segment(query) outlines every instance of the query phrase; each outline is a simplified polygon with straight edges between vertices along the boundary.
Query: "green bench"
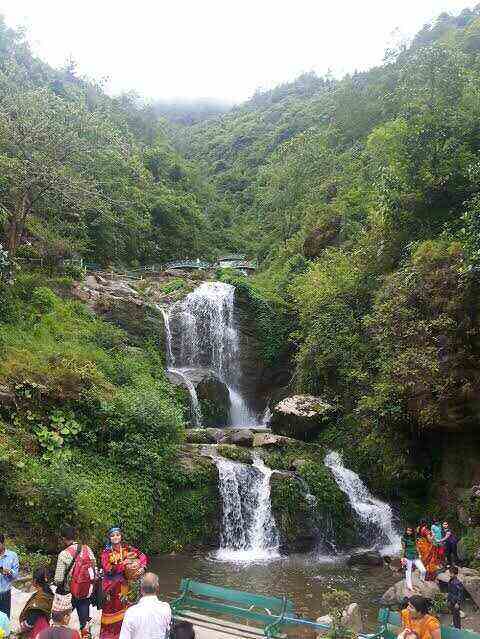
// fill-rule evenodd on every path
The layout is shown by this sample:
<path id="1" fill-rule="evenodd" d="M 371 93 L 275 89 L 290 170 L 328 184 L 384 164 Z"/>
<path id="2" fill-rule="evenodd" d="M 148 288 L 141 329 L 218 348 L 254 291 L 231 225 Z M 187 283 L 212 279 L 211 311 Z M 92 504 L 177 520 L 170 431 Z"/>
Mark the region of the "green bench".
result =
<path id="1" fill-rule="evenodd" d="M 383 635 L 384 639 L 395 639 L 400 631 L 402 625 L 400 613 L 384 608 L 379 609 L 378 620 L 383 627 Z M 441 626 L 441 639 L 480 639 L 480 634 L 469 631 L 456 629 L 457 628 L 446 626 Z"/>
<path id="2" fill-rule="evenodd" d="M 195 581 L 191 579 L 181 579 L 181 595 L 170 604 L 175 618 L 187 618 L 195 624 L 208 627 L 208 623 L 218 626 L 220 632 L 224 626 L 224 632 L 245 636 L 241 631 L 242 626 L 225 622 L 217 617 L 214 619 L 193 613 L 191 608 L 222 615 L 228 615 L 243 621 L 254 622 L 260 626 L 247 629 L 252 636 L 277 637 L 286 617 L 294 617 L 294 603 L 285 597 L 270 597 L 221 587 Z"/>

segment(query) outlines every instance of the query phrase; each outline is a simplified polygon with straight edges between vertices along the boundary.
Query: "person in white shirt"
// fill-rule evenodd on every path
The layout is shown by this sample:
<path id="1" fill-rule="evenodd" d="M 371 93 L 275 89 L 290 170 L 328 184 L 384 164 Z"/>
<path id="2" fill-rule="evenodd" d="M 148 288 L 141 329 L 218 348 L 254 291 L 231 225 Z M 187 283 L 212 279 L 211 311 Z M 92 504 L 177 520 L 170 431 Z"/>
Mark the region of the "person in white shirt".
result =
<path id="1" fill-rule="evenodd" d="M 146 573 L 142 579 L 141 586 L 141 597 L 138 603 L 130 607 L 126 612 L 123 621 L 120 634 L 119 639 L 166 639 L 170 627 L 172 614 L 169 604 L 158 599 L 159 585 L 159 581 L 158 576 L 152 573 Z"/>

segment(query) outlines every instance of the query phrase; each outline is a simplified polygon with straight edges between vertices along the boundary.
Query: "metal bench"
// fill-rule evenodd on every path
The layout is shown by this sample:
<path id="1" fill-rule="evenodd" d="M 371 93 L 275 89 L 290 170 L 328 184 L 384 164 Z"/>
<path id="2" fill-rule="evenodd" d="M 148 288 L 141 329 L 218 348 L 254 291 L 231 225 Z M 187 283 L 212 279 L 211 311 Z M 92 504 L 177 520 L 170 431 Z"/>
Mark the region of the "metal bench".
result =
<path id="1" fill-rule="evenodd" d="M 286 616 L 294 617 L 294 603 L 285 597 L 270 597 L 221 587 L 195 581 L 191 579 L 181 579 L 181 595 L 170 604 L 175 618 L 188 618 L 193 624 L 202 623 L 222 627 L 224 632 L 243 637 L 242 627 L 217 618 L 211 618 L 196 614 L 191 608 L 223 615 L 228 615 L 240 620 L 254 622 L 261 627 L 246 627 L 250 636 L 278 637 L 280 629 Z"/>

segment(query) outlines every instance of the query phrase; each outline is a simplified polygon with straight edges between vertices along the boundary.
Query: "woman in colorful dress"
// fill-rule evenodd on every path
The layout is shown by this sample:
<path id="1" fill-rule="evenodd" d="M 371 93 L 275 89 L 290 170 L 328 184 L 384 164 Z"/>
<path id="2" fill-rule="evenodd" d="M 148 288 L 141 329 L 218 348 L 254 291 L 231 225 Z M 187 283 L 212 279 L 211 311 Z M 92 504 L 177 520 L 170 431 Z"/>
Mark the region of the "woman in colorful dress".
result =
<path id="1" fill-rule="evenodd" d="M 19 619 L 21 630 L 21 636 L 25 639 L 36 639 L 42 630 L 49 628 L 52 606 L 54 595 L 48 583 L 46 571 L 43 567 L 34 571 L 32 583 L 34 592 L 28 600 L 20 614 Z"/>
<path id="2" fill-rule="evenodd" d="M 428 581 L 434 581 L 442 565 L 442 553 L 441 548 L 435 545 L 433 536 L 425 520 L 422 520 L 419 525 L 418 529 L 417 546 L 418 551 L 423 564 L 426 570 L 426 575 L 425 579 Z"/>
<path id="3" fill-rule="evenodd" d="M 122 541 L 122 534 L 120 528 L 116 527 L 110 530 L 108 534 L 109 540 L 101 556 L 101 562 L 104 573 L 102 584 L 104 599 L 102 613 L 100 639 L 118 639 L 120 632 L 124 615 L 131 602 L 129 600 L 132 581 L 139 578 L 144 571 L 147 564 L 147 557 L 137 549 L 130 546 Z"/>

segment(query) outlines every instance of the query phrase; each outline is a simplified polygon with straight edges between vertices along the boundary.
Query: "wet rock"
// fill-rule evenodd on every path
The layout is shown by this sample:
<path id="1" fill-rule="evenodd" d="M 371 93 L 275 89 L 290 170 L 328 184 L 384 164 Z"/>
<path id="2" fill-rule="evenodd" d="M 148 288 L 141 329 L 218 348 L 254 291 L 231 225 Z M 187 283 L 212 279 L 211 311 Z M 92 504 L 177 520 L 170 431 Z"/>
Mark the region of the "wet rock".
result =
<path id="1" fill-rule="evenodd" d="M 354 553 L 349 557 L 348 562 L 349 565 L 360 565 L 379 566 L 383 566 L 384 562 L 382 557 L 379 552 L 373 551 L 366 551 Z"/>
<path id="2" fill-rule="evenodd" d="M 432 599 L 440 593 L 440 588 L 436 582 L 421 580 L 417 572 L 413 572 L 412 579 L 413 591 L 407 589 L 405 578 L 397 582 L 384 593 L 381 599 L 382 605 L 393 605 L 402 603 L 405 597 L 409 597 L 416 594 Z"/>
<path id="3" fill-rule="evenodd" d="M 187 429 L 185 436 L 185 442 L 192 444 L 208 444 L 217 443 L 217 440 L 213 437 L 209 431 L 213 429 L 192 428 L 194 429 Z"/>
<path id="4" fill-rule="evenodd" d="M 196 385 L 196 391 L 200 403 L 202 414 L 202 421 L 204 426 L 217 426 L 225 425 L 228 421 L 230 406 L 229 394 L 227 386 L 216 377 L 212 372 L 208 372 Z"/>
<path id="5" fill-rule="evenodd" d="M 275 471 L 272 475 L 270 480 L 272 509 L 280 536 L 280 548 L 282 552 L 304 552 L 312 549 L 317 542 L 319 532 L 314 519 L 311 503 L 307 499 L 303 485 L 292 472 L 282 471 Z"/>
<path id="6" fill-rule="evenodd" d="M 277 404 L 274 408 L 270 425 L 272 430 L 275 434 L 284 435 L 306 441 L 313 439 L 320 430 L 330 424 L 336 416 L 337 409 L 322 398 L 308 395 L 297 395 L 288 397 Z"/>
<path id="7" fill-rule="evenodd" d="M 222 444 L 225 443 L 245 447 L 249 448 L 253 446 L 254 439 L 254 435 L 252 431 L 248 429 L 241 429 L 239 430 L 234 430 L 230 432 L 227 431 L 225 437 L 222 441 Z"/>
<path id="8" fill-rule="evenodd" d="M 360 606 L 356 603 L 352 603 L 342 612 L 342 626 L 352 631 L 356 635 L 363 632 L 363 621 Z M 331 615 L 325 615 L 317 618 L 316 622 L 320 624 L 331 625 L 333 620 Z M 329 629 L 318 631 L 317 638 L 323 637 L 329 633 Z"/>
<path id="9" fill-rule="evenodd" d="M 205 431 L 208 435 L 211 441 L 211 443 L 218 443 L 224 439 L 225 435 L 225 431 L 221 429 L 217 428 L 206 428 Z"/>
<path id="10" fill-rule="evenodd" d="M 254 436 L 253 447 L 279 447 L 291 445 L 299 445 L 294 439 L 279 435 L 276 435 L 272 433 L 256 433 Z"/>
<path id="11" fill-rule="evenodd" d="M 459 572 L 458 576 L 463 584 L 465 589 L 477 606 L 480 606 L 480 571 L 470 568 L 459 567 Z M 438 576 L 438 581 L 447 585 L 450 576 L 447 570 Z"/>

